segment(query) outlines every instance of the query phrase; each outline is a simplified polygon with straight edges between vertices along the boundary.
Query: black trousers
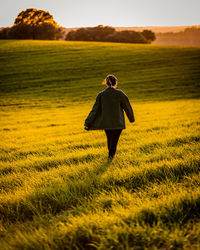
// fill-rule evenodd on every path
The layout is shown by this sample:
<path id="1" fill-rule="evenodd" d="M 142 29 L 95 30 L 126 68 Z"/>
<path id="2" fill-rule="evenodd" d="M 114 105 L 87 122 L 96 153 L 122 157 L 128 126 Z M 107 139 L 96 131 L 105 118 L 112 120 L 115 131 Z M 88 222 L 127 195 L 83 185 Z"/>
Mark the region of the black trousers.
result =
<path id="1" fill-rule="evenodd" d="M 111 158 L 115 155 L 118 141 L 121 133 L 122 131 L 122 129 L 117 129 L 113 130 L 105 130 L 105 131 L 107 138 L 107 144 L 109 152 L 109 157 L 111 157 Z"/>

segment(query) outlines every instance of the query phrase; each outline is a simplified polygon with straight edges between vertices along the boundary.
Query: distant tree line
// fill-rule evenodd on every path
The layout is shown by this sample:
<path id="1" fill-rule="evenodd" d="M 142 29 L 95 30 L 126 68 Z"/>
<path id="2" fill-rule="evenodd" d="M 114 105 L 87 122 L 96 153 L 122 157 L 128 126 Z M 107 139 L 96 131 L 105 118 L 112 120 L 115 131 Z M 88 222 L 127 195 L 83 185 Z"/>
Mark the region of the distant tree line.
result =
<path id="1" fill-rule="evenodd" d="M 73 41 L 98 41 L 111 42 L 134 43 L 150 43 L 156 39 L 155 34 L 150 30 L 143 30 L 142 32 L 130 31 L 131 30 L 116 31 L 114 27 L 108 26 L 99 25 L 95 27 L 81 28 L 70 31 L 64 38 L 64 28 L 60 27 L 54 20 L 52 15 L 47 11 L 42 10 L 38 10 L 34 8 L 30 8 L 20 12 L 16 18 L 12 27 L 7 27 L 0 30 L 0 39 L 27 39 L 50 40 L 54 40 L 63 39 Z"/>
<path id="2" fill-rule="evenodd" d="M 172 32 L 158 33 L 156 34 L 157 40 L 156 38 L 156 43 L 161 44 L 166 44 L 177 45 L 175 44 L 182 45 L 190 45 L 199 46 L 200 44 L 200 28 L 198 27 L 192 26 L 194 27 L 186 28 L 182 31 L 178 32 Z"/>
<path id="3" fill-rule="evenodd" d="M 33 8 L 29 8 L 29 9 L 20 12 L 14 22 L 14 24 L 12 27 L 8 27 L 4 28 L 0 31 L 0 39 L 30 39 L 51 40 L 55 40 L 60 39 L 63 35 L 63 31 L 61 27 L 54 21 L 53 17 L 48 11 L 38 10 Z"/>
<path id="4" fill-rule="evenodd" d="M 109 26 L 108 26 L 99 25 L 95 27 L 79 28 L 80 29 L 70 31 L 66 36 L 65 40 L 74 41 L 97 41 L 112 42 L 133 43 L 150 43 L 156 39 L 155 34 L 150 30 L 144 30 L 141 32 L 131 31 L 127 30 L 121 31 L 116 31 L 113 27 Z"/>

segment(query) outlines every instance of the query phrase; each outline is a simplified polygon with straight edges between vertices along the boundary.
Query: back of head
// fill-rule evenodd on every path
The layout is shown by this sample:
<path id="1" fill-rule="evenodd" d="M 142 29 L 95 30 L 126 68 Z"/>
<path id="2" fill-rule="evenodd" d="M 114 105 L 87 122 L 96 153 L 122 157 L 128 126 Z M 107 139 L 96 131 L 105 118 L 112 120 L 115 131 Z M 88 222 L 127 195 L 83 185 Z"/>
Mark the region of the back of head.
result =
<path id="1" fill-rule="evenodd" d="M 116 86 L 118 81 L 118 80 L 114 75 L 110 74 L 108 75 L 106 75 L 108 76 L 104 79 L 103 84 L 105 84 L 109 87 Z"/>

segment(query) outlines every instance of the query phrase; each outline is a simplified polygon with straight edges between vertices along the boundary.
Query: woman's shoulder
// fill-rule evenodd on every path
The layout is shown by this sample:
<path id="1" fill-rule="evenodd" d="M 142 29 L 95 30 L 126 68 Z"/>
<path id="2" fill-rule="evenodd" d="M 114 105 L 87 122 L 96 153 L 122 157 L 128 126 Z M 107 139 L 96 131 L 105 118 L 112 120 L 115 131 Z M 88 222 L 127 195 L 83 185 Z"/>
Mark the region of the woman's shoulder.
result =
<path id="1" fill-rule="evenodd" d="M 123 96 L 128 96 L 120 89 L 115 89 L 119 94 Z"/>
<path id="2" fill-rule="evenodd" d="M 120 89 L 112 88 L 112 91 L 113 89 L 115 93 L 118 93 L 116 94 L 123 97 L 124 96 L 128 96 Z M 105 95 L 103 94 L 105 93 L 109 90 L 107 89 L 109 88 L 105 89 L 100 92 L 99 92 L 97 96 Z"/>

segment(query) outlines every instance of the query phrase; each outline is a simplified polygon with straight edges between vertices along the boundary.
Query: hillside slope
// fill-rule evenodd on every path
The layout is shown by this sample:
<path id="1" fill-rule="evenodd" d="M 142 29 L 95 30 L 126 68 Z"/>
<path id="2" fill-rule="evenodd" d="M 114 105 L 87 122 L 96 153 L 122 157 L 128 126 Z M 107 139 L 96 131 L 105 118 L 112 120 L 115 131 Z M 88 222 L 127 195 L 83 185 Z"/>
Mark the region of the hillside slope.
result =
<path id="1" fill-rule="evenodd" d="M 10 103 L 18 99 L 23 99 L 25 103 L 34 98 L 50 98 L 52 102 L 59 102 L 60 100 L 77 101 L 93 100 L 97 92 L 105 88 L 100 84 L 108 73 L 114 73 L 118 78 L 119 82 L 118 87 L 124 89 L 130 97 L 136 101 L 144 101 L 181 99 L 199 97 L 199 88 L 200 48 L 171 46 L 143 45 L 139 45 L 118 43 L 88 42 L 42 41 L 0 41 L 0 67 L 4 69 L 0 73 L 0 96 L 3 101 L 6 97 L 6 102 L 11 99 Z"/>

